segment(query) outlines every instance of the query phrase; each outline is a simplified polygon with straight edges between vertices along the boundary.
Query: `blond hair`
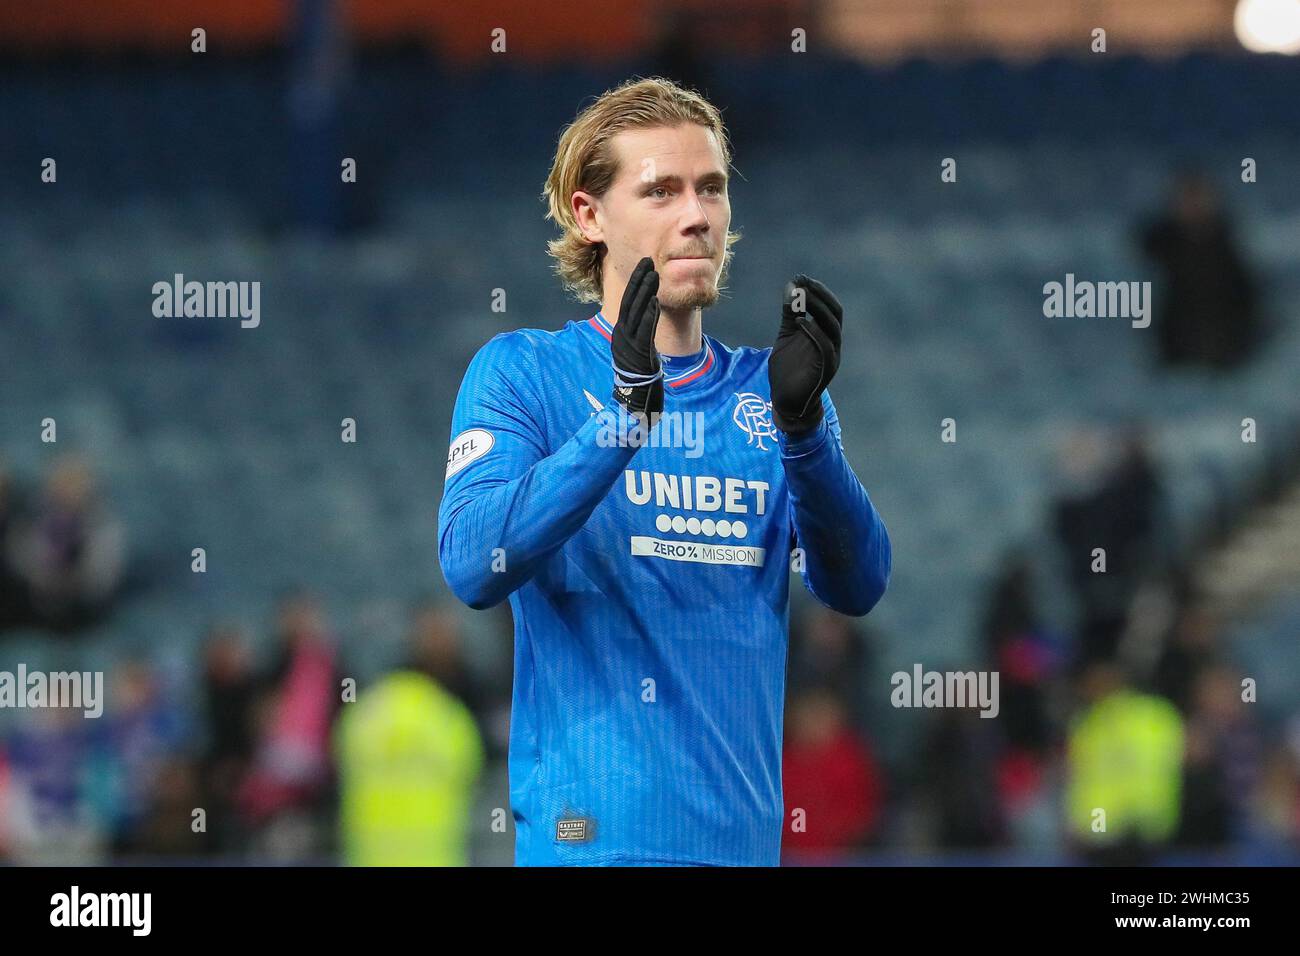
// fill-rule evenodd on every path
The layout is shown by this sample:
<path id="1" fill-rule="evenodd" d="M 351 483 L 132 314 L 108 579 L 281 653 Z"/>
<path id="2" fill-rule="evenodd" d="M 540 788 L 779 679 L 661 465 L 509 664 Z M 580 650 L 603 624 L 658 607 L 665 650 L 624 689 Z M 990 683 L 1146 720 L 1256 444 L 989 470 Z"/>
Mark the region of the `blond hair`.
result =
<path id="1" fill-rule="evenodd" d="M 618 161 L 611 144 L 615 136 L 624 130 L 673 127 L 692 122 L 713 132 L 721 150 L 725 169 L 731 166 L 731 149 L 720 111 L 696 92 L 658 76 L 631 80 L 605 93 L 583 111 L 561 133 L 551 169 L 541 197 L 549 205 L 546 217 L 558 223 L 563 235 L 547 243 L 548 252 L 555 261 L 554 270 L 565 286 L 580 302 L 600 303 L 603 293 L 603 243 L 591 243 L 579 229 L 571 204 L 572 193 L 581 190 L 598 197 L 605 195 L 618 174 Z M 718 286 L 725 282 L 733 244 L 741 238 L 739 233 L 728 231 Z"/>

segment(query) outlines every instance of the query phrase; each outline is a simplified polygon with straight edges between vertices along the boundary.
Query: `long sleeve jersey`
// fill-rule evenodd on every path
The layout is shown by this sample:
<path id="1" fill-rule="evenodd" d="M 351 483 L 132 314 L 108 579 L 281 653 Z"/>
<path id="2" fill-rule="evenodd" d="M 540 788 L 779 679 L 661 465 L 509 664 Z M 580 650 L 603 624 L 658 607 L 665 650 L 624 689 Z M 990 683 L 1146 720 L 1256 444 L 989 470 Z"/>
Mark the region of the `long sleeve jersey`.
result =
<path id="1" fill-rule="evenodd" d="M 823 392 L 824 419 L 816 430 L 792 439 L 773 426 L 767 365 L 771 349 L 729 348 L 707 334 L 696 357 L 661 357 L 665 367 L 665 413 L 646 438 L 637 439 L 634 420 L 613 398 L 609 323 L 600 313 L 556 331 L 523 329 L 494 336 L 472 359 L 457 397 L 438 532 L 442 572 L 454 594 L 476 610 L 510 599 L 516 629 L 509 766 L 517 865 L 613 864 L 777 865 L 782 831 L 781 755 L 791 570 L 797 571 L 816 600 L 847 615 L 864 616 L 883 595 L 891 570 L 891 548 L 886 528 L 844 454 L 835 406 Z"/>

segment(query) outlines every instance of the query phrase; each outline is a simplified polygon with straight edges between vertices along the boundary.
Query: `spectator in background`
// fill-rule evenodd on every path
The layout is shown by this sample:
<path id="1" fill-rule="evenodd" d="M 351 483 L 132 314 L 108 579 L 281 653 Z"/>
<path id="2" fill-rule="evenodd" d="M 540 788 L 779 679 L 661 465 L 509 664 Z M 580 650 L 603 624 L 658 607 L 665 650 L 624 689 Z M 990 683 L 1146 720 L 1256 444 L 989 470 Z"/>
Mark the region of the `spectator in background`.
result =
<path id="1" fill-rule="evenodd" d="M 871 661 L 869 630 L 865 632 L 858 620 L 831 610 L 811 601 L 798 619 L 798 624 L 791 628 L 788 667 L 789 697 L 805 689 L 828 689 L 835 695 L 853 727 L 861 733 L 866 733 L 871 717 L 867 710 Z"/>
<path id="2" fill-rule="evenodd" d="M 1193 703 L 1193 689 L 1202 672 L 1214 662 L 1218 651 L 1218 623 L 1201 601 L 1192 599 L 1180 607 L 1171 632 L 1157 661 L 1154 678 L 1156 690 L 1169 699 L 1185 714 L 1191 711 Z"/>
<path id="3" fill-rule="evenodd" d="M 1188 172 L 1176 178 L 1168 210 L 1142 230 L 1141 243 L 1144 251 L 1161 269 L 1165 278 L 1159 293 L 1160 310 L 1155 322 L 1161 360 L 1168 365 L 1199 364 L 1218 369 L 1230 369 L 1250 359 L 1261 339 L 1255 284 L 1244 262 L 1213 185 L 1202 173 Z"/>
<path id="4" fill-rule="evenodd" d="M 1229 668 L 1218 665 L 1203 669 L 1197 678 L 1186 723 L 1186 757 L 1184 771 L 1182 810 L 1176 841 L 1181 846 L 1196 848 L 1222 848 L 1246 834 L 1248 829 L 1246 818 L 1261 759 L 1260 742 L 1249 716 L 1249 705 L 1242 701 L 1239 679 Z"/>
<path id="5" fill-rule="evenodd" d="M 828 688 L 812 688 L 798 693 L 789 701 L 782 767 L 787 829 L 782 840 L 782 853 L 788 858 L 826 861 L 849 857 L 874 835 L 880 816 L 883 789 L 880 770 L 866 741 L 853 730 L 839 694 Z"/>
<path id="6" fill-rule="evenodd" d="M 199 765 L 200 784 L 208 814 L 207 838 L 203 849 L 212 852 L 231 852 L 243 846 L 243 837 L 235 811 L 237 791 L 251 764 L 254 746 L 254 709 L 257 698 L 257 683 L 244 634 L 233 626 L 219 626 L 210 631 L 204 643 L 203 712 L 208 733 L 206 746 Z"/>
<path id="7" fill-rule="evenodd" d="M 55 464 L 46 480 L 35 514 L 17 535 L 12 554 L 15 568 L 23 581 L 38 622 L 56 629 L 74 629 L 92 622 L 105 610 L 121 583 L 123 569 L 124 531 L 96 490 L 93 473 L 85 462 L 75 457 L 64 457 Z"/>
<path id="8" fill-rule="evenodd" d="M 435 679 L 469 707 L 483 735 L 487 758 L 492 762 L 508 753 L 513 675 L 511 659 L 514 625 L 510 603 L 506 600 L 477 616 L 488 632 L 476 638 L 477 667 L 472 668 L 464 652 L 465 625 L 461 610 L 430 597 L 419 605 L 414 613 L 410 645 L 419 650 Z"/>
<path id="9" fill-rule="evenodd" d="M 485 759 L 482 741 L 470 709 L 452 688 L 466 686 L 455 628 L 438 609 L 426 608 L 418 613 L 411 632 L 410 660 L 404 666 L 366 689 L 344 709 L 335 731 L 335 748 L 340 779 L 340 827 L 344 861 L 353 866 L 467 866 L 470 823 L 475 784 Z"/>
<path id="10" fill-rule="evenodd" d="M 1061 649 L 1053 643 L 1039 619 L 1032 592 L 1032 566 L 1029 556 L 1017 551 L 1006 556 L 989 598 L 982 629 L 986 659 L 1000 675 L 1000 713 L 1007 744 L 1013 749 L 1043 756 L 1052 743 L 1052 729 L 1048 716 L 1049 682 L 1057 675 L 1061 662 Z"/>
<path id="11" fill-rule="evenodd" d="M 189 729 L 180 710 L 164 691 L 151 665 L 144 661 L 127 661 L 115 667 L 111 673 L 113 683 L 107 695 L 109 705 L 102 718 L 92 723 L 88 782 L 91 798 L 108 831 L 113 855 L 143 853 L 139 832 L 152 811 L 155 792 L 163 766 L 184 746 Z M 189 850 L 193 854 L 198 848 L 191 840 Z M 181 836 L 191 837 L 187 824 Z"/>
<path id="12" fill-rule="evenodd" d="M 149 859 L 164 858 L 192 859 L 199 856 L 207 841 L 203 832 L 194 833 L 195 808 L 208 809 L 201 803 L 199 770 L 189 758 L 174 755 L 160 761 L 154 772 L 148 807 L 133 830 L 130 849 L 133 854 Z"/>
<path id="13" fill-rule="evenodd" d="M 1140 427 L 1113 439 L 1105 431 L 1090 428 L 1077 430 L 1068 437 L 1062 456 L 1063 489 L 1054 506 L 1056 534 L 1065 555 L 1070 578 L 1080 609 L 1080 657 L 1084 659 L 1113 659 L 1136 593 L 1144 577 L 1164 566 L 1160 547 L 1164 493 Z M 1104 571 L 1098 570 L 1102 557 L 1094 553 L 1097 548 L 1104 551 Z"/>
<path id="14" fill-rule="evenodd" d="M 20 506 L 17 486 L 5 463 L 0 460 L 0 630 L 23 623 L 28 615 L 25 586 L 13 564 L 13 557 L 11 553 L 16 545 L 16 535 L 19 524 Z"/>
<path id="15" fill-rule="evenodd" d="M 1148 862 L 1173 838 L 1179 821 L 1184 742 L 1183 722 L 1176 708 L 1164 698 L 1140 693 L 1128 686 L 1123 671 L 1112 661 L 1096 660 L 1087 665 L 1078 684 L 1085 705 L 1069 732 L 1067 761 L 1066 832 L 1077 850 L 1092 863 L 1135 865 Z"/>
<path id="16" fill-rule="evenodd" d="M 83 865 L 102 862 L 108 839 L 101 815 L 96 813 L 85 771 L 90 749 L 88 722 L 80 712 L 69 708 L 49 708 L 25 712 L 27 716 L 11 735 L 8 742 L 9 782 L 5 823 L 15 861 L 24 864 L 59 865 Z"/>
<path id="17" fill-rule="evenodd" d="M 477 719 L 481 718 L 485 704 L 478 683 L 472 678 L 463 656 L 461 642 L 461 620 L 457 609 L 442 604 L 426 603 L 415 612 L 408 641 L 413 660 L 421 671 L 426 673 L 451 694 L 466 704 Z"/>
<path id="18" fill-rule="evenodd" d="M 1252 826 L 1251 841 L 1257 847 L 1267 851 L 1293 852 L 1300 849 L 1300 716 L 1293 720 L 1290 740 L 1272 749 L 1262 762 L 1260 785 L 1252 796 Z"/>
<path id="19" fill-rule="evenodd" d="M 255 711 L 256 726 L 253 762 L 236 798 L 245 822 L 256 830 L 261 851 L 278 859 L 300 859 L 318 852 L 328 831 L 325 818 L 333 794 L 329 747 L 330 729 L 342 700 L 341 680 L 333 640 L 327 629 L 322 610 L 314 595 L 296 590 L 282 599 L 277 612 L 276 638 L 278 653 L 263 685 Z"/>
<path id="20" fill-rule="evenodd" d="M 941 848 L 949 850 L 979 850 L 1004 846 L 1008 841 L 1008 829 L 998 791 L 997 769 L 1004 747 L 995 720 L 980 717 L 977 707 L 949 707 L 938 712 L 928 730 L 921 757 L 918 786 L 920 803 L 927 818 L 932 840 Z"/>
<path id="21" fill-rule="evenodd" d="M 999 726 L 1004 744 L 998 759 L 997 776 L 1001 815 L 1017 845 L 1037 846 L 1049 841 L 1055 824 L 1057 800 L 1051 792 L 1052 763 L 1059 732 L 1050 714 L 1064 653 L 1041 624 L 1033 595 L 1032 561 L 1027 553 L 1014 551 L 1005 556 L 985 613 L 982 637 L 989 669 L 999 674 Z"/>

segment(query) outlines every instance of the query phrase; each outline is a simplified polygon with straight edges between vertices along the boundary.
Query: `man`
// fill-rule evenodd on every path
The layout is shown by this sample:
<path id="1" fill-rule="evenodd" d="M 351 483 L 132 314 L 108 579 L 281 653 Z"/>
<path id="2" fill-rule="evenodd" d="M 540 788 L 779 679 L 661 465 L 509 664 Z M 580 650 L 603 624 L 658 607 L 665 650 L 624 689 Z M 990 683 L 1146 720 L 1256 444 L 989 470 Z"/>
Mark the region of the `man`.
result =
<path id="1" fill-rule="evenodd" d="M 1144 251 L 1164 272 L 1162 307 L 1156 326 L 1160 356 L 1165 365 L 1198 364 L 1225 371 L 1243 364 L 1254 355 L 1263 338 L 1257 285 L 1214 185 L 1203 173 L 1188 170 L 1176 179 L 1169 209 L 1143 228 L 1140 238 Z"/>
<path id="2" fill-rule="evenodd" d="M 1099 659 L 1087 664 L 1078 681 L 1085 708 L 1072 718 L 1067 741 L 1067 777 L 1065 791 L 1068 838 L 1085 859 L 1100 865 L 1147 865 L 1176 834 L 1180 815 L 1186 742 L 1185 724 L 1177 708 L 1167 699 L 1132 688 L 1122 667 L 1112 659 Z"/>
<path id="3" fill-rule="evenodd" d="M 510 599 L 516 623 L 510 770 L 517 864 L 778 864 L 783 816 L 780 763 L 790 569 L 798 570 L 817 599 L 846 615 L 865 615 L 883 595 L 892 554 L 886 529 L 844 456 L 836 413 L 825 388 L 839 365 L 841 305 L 821 283 L 803 276 L 787 285 L 776 345 L 773 349 L 731 348 L 702 333 L 701 312 L 718 299 L 731 247 L 727 137 L 717 108 L 669 81 L 651 77 L 608 91 L 563 131 L 545 193 L 563 236 L 549 244 L 561 278 L 582 300 L 602 303 L 598 313 L 555 332 L 525 329 L 495 336 L 471 361 L 456 403 L 439 531 L 442 570 L 455 595 L 476 609 Z"/>
<path id="4" fill-rule="evenodd" d="M 355 866 L 465 866 L 468 861 L 475 785 L 483 763 L 484 746 L 474 717 L 455 687 L 464 685 L 458 633 L 440 608 L 424 607 L 417 612 L 409 638 L 407 662 L 361 692 L 356 702 L 347 705 L 335 726 L 333 744 L 339 772 L 340 807 L 339 824 L 344 861 Z"/>

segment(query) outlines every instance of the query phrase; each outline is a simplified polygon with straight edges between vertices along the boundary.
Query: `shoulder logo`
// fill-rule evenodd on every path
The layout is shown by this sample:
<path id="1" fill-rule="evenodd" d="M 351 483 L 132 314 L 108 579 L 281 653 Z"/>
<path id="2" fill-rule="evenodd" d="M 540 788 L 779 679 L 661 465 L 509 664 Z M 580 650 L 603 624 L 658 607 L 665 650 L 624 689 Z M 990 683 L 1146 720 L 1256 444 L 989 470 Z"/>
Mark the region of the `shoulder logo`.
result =
<path id="1" fill-rule="evenodd" d="M 733 421 L 747 436 L 747 444 L 752 445 L 757 441 L 757 449 L 767 451 L 768 447 L 763 444 L 763 438 L 776 439 L 776 431 L 770 417 L 771 403 L 753 392 L 745 393 L 734 393 L 737 398 L 737 404 L 733 414 Z"/>
<path id="2" fill-rule="evenodd" d="M 446 479 L 450 477 L 487 453 L 494 446 L 494 436 L 484 429 L 474 428 L 463 432 L 452 440 L 447 460 Z"/>
<path id="3" fill-rule="evenodd" d="M 603 410 L 604 404 L 597 399 L 594 395 L 584 388 L 583 392 L 589 402 L 595 411 Z"/>

